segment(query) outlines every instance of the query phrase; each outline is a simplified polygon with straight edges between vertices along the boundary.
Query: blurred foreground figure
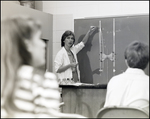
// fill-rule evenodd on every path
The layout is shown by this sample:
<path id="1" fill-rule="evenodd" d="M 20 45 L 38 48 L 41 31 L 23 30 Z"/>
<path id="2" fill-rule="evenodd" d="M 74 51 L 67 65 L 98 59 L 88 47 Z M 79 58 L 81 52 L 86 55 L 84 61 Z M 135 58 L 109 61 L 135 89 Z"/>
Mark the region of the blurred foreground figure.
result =
<path id="1" fill-rule="evenodd" d="M 141 108 L 149 113 L 149 76 L 146 75 L 144 71 L 144 70 L 147 66 L 149 61 L 149 46 L 143 43 L 136 41 L 134 41 L 127 47 L 124 54 L 126 63 L 128 68 L 127 69 L 125 72 L 116 76 L 112 77 L 113 78 L 109 81 L 107 89 L 106 99 L 104 107 L 113 106 L 123 106 L 136 107 Z"/>
<path id="2" fill-rule="evenodd" d="M 58 84 L 56 76 L 52 73 L 48 72 L 46 73 L 36 68 L 45 64 L 45 43 L 41 39 L 41 26 L 39 22 L 29 17 L 16 16 L 8 18 L 2 20 L 1 25 L 1 118 L 12 118 L 23 117 L 23 118 L 27 117 L 36 118 L 41 117 L 39 118 L 45 117 L 52 118 L 50 117 L 65 118 L 72 118 L 84 117 L 76 114 L 64 114 L 59 112 L 60 101 L 60 94 L 58 90 Z"/>

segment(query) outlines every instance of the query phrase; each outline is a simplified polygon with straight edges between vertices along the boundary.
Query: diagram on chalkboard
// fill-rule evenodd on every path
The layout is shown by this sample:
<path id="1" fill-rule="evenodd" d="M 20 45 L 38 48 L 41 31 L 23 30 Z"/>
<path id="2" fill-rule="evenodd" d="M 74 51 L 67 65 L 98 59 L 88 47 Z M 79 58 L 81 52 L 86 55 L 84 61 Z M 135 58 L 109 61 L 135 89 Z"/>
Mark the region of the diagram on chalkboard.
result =
<path id="1" fill-rule="evenodd" d="M 74 22 L 74 30 L 76 39 L 75 44 L 80 43 L 83 38 L 88 30 L 91 26 L 97 26 L 98 30 L 90 36 L 88 41 L 84 48 L 77 54 L 77 56 L 79 64 L 80 75 L 80 79 L 82 83 L 89 83 L 96 84 L 98 83 L 103 84 L 107 84 L 109 80 L 110 80 L 112 76 L 117 75 L 124 72 L 125 71 L 127 67 L 125 63 L 124 56 L 124 51 L 127 45 L 133 41 L 135 40 L 144 42 L 148 44 L 149 44 L 149 15 L 138 15 L 136 16 L 127 16 L 115 17 L 101 18 L 79 19 L 75 19 Z M 149 65 L 145 70 L 145 74 L 149 75 Z"/>
<path id="2" fill-rule="evenodd" d="M 113 35 L 112 33 L 113 37 L 113 45 L 112 43 L 113 47 L 112 52 L 111 53 L 106 55 L 104 51 L 104 47 L 105 45 L 103 41 L 104 41 L 103 36 L 101 24 L 101 21 L 99 21 L 99 47 L 100 59 L 99 57 L 100 61 L 99 60 L 100 64 L 100 71 L 99 69 L 100 73 L 101 76 L 101 72 L 103 72 L 104 65 L 104 61 L 107 59 L 111 60 L 113 63 L 113 71 L 115 76 L 115 19 L 113 19 Z"/>

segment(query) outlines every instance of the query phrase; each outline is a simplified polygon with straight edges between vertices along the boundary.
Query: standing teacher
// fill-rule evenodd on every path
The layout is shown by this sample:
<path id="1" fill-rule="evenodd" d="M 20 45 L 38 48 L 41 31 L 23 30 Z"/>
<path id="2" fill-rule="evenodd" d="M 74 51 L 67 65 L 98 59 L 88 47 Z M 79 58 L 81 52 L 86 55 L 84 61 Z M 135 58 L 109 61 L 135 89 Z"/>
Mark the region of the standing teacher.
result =
<path id="1" fill-rule="evenodd" d="M 54 63 L 55 72 L 57 73 L 58 77 L 59 80 L 62 81 L 62 79 L 68 79 L 66 78 L 72 79 L 73 77 L 73 81 L 76 82 L 80 82 L 80 74 L 78 66 L 78 62 L 76 54 L 84 47 L 89 37 L 96 29 L 96 27 L 91 27 L 86 34 L 82 41 L 76 45 L 74 45 L 75 41 L 75 36 L 73 32 L 68 30 L 66 31 L 65 32 L 62 36 L 61 41 L 61 47 L 62 47 L 58 53 L 57 54 L 55 58 Z"/>

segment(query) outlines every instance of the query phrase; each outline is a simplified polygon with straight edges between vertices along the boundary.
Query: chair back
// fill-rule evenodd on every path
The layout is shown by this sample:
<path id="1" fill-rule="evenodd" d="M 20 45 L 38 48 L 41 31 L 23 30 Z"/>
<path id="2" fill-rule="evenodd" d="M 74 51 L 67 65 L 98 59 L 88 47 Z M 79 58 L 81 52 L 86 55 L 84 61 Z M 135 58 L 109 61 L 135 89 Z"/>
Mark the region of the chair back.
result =
<path id="1" fill-rule="evenodd" d="M 99 118 L 149 118 L 149 114 L 145 111 L 142 109 L 134 107 L 107 107 L 100 109 L 97 114 L 96 117 Z"/>

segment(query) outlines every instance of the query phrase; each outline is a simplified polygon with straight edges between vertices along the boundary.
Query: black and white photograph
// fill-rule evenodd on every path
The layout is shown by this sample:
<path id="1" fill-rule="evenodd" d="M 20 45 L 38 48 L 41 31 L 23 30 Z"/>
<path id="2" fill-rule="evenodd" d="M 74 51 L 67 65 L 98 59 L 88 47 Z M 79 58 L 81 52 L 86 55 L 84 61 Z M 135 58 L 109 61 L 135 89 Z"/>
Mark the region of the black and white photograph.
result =
<path id="1" fill-rule="evenodd" d="M 1 118 L 149 118 L 149 1 L 36 1 L 32 0 L 4 1 L 1 1 Z"/>

